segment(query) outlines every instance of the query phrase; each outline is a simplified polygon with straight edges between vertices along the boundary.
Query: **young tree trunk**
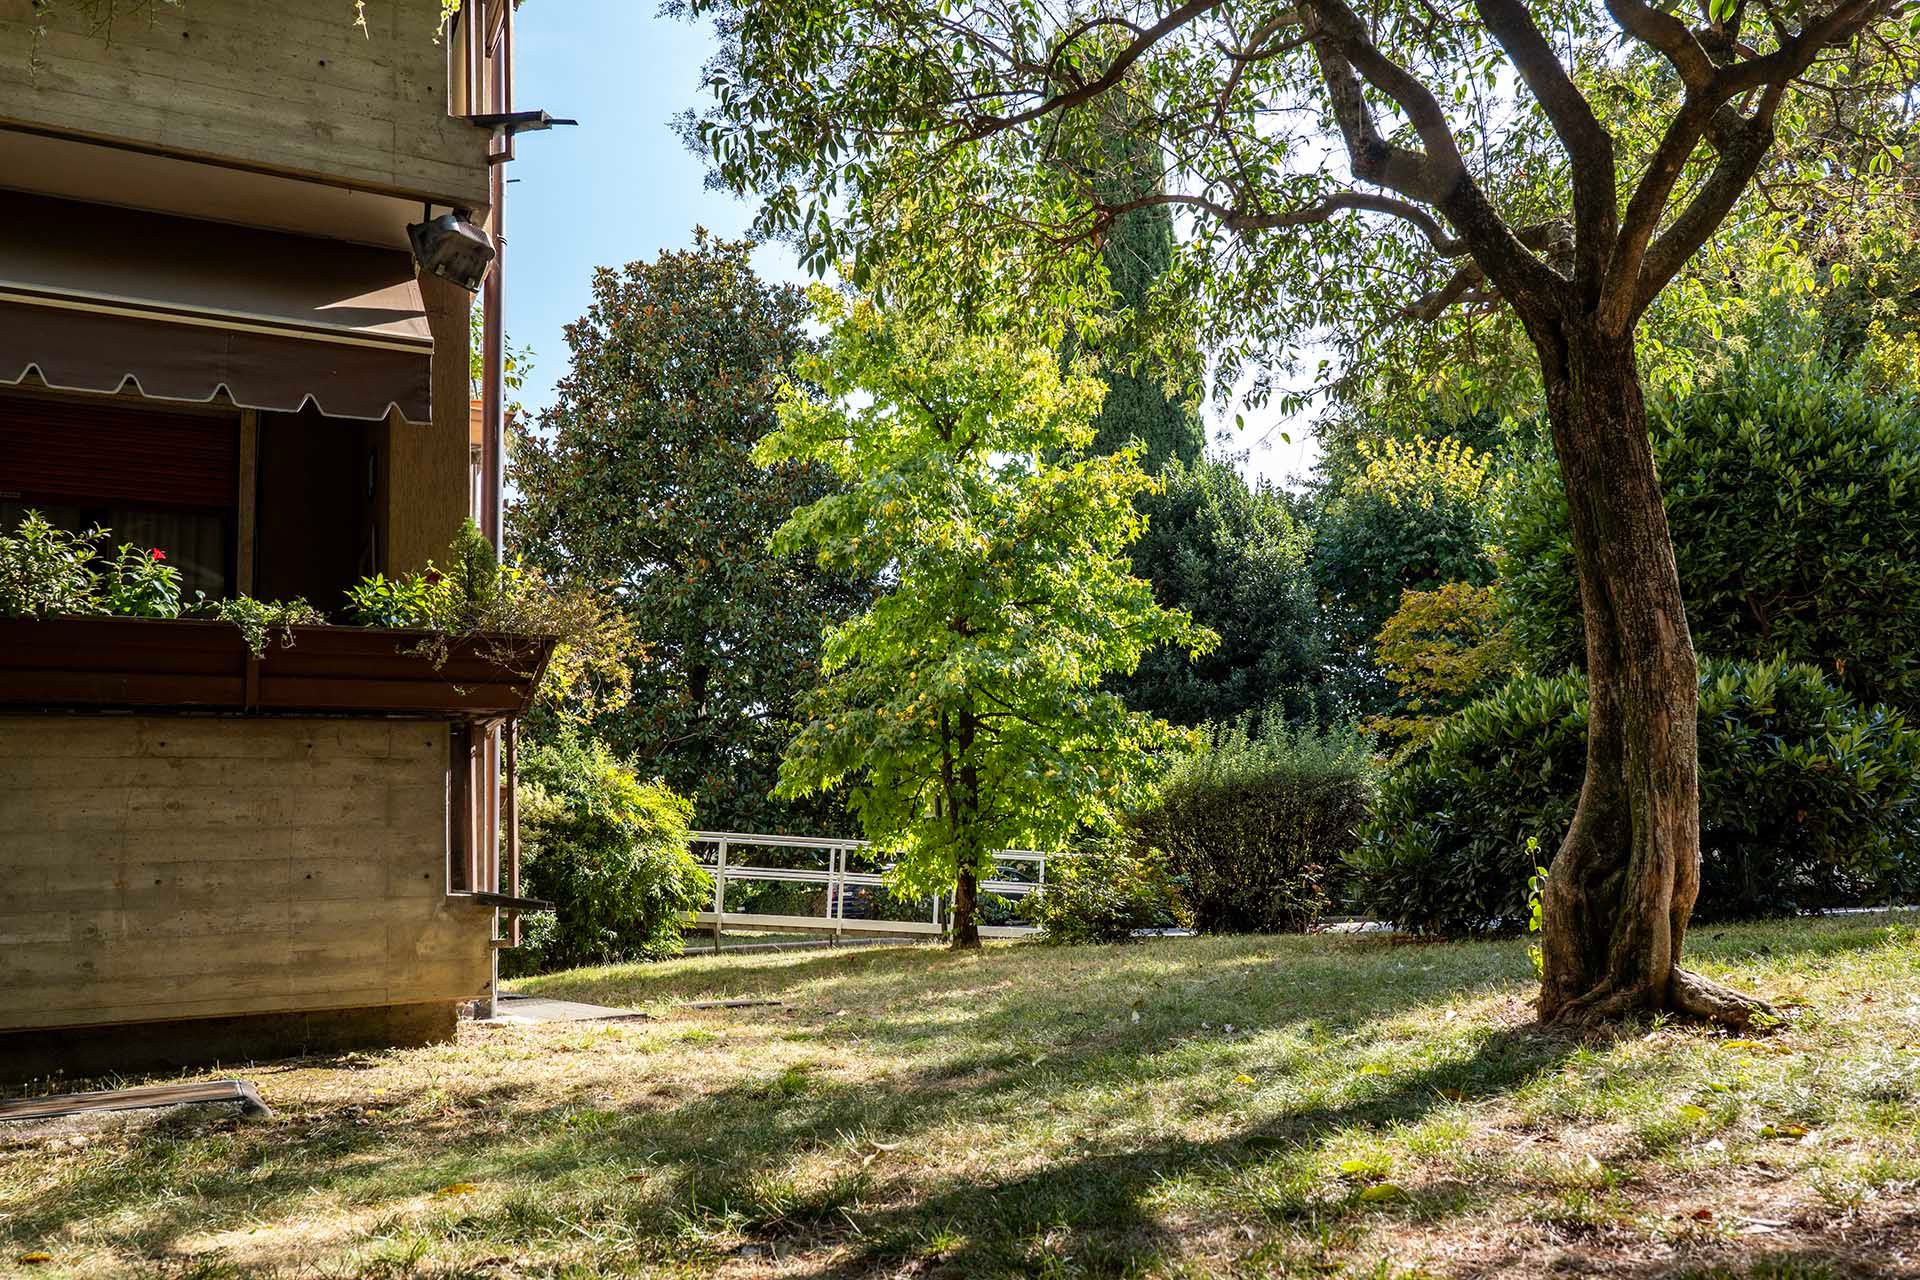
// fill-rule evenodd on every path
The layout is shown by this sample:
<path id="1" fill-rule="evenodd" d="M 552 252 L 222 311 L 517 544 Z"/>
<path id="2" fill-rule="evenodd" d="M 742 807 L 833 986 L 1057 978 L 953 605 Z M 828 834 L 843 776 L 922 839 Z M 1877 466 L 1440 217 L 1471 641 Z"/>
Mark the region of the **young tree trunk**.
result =
<path id="1" fill-rule="evenodd" d="M 1700 874 L 1696 664 L 1653 458 L 1631 336 L 1613 338 L 1568 322 L 1536 341 L 1541 349 L 1550 422 L 1562 473 L 1585 620 L 1590 702 L 1587 765 L 1576 814 L 1552 865 L 1545 894 L 1542 947 L 1545 965 L 1538 1011 L 1543 1021 L 1581 1026 L 1644 1011 L 1666 1010 L 1744 1026 L 1764 1005 L 1678 967 L 1687 925 L 1698 891 Z"/>
<path id="2" fill-rule="evenodd" d="M 952 826 L 958 863 L 954 893 L 951 944 L 953 950 L 979 949 L 981 945 L 977 920 L 978 887 L 972 828 L 980 819 L 980 787 L 978 769 L 970 755 L 979 731 L 979 720 L 969 701 L 959 712 L 956 739 L 959 766 L 953 782 Z"/>
<path id="3" fill-rule="evenodd" d="M 969 867 L 960 869 L 956 878 L 951 926 L 951 949 L 956 950 L 980 949 L 981 944 L 977 919 L 977 877 L 974 870 Z"/>

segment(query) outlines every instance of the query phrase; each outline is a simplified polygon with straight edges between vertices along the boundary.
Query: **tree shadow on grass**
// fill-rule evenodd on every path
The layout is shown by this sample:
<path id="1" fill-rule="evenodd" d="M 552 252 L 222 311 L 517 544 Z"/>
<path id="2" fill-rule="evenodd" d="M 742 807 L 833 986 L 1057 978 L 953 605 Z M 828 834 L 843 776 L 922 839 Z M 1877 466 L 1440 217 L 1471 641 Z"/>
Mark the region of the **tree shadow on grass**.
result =
<path id="1" fill-rule="evenodd" d="M 1404 1074 L 1364 1081 L 1352 1104 L 1284 1113 L 1231 1139 L 1153 1141 L 1124 1150 L 1070 1156 L 1022 1177 L 957 1189 L 909 1187 L 902 1203 L 870 1214 L 856 1207 L 876 1184 L 863 1157 L 1011 1107 L 1084 1108 L 1087 1095 L 1143 1083 L 1163 1087 L 1220 1070 L 1216 1051 L 1253 1052 L 1243 1042 L 1215 1042 L 1230 1015 L 1306 1042 L 1362 1034 L 1432 1003 L 1485 992 L 1513 981 L 1506 963 L 1432 966 L 1380 947 L 1304 949 L 1291 942 L 1256 941 L 1159 952 L 1137 947 L 1119 955 L 998 952 L 991 963 L 921 952 L 808 957 L 761 975 L 795 984 L 826 973 L 840 980 L 802 1013 L 827 1056 L 816 1071 L 734 1082 L 692 1097 L 627 1096 L 618 1106 L 580 1095 L 556 1100 L 533 1079 L 502 1079 L 440 1107 L 427 1097 L 435 1082 L 389 1091 L 388 1106 L 319 1104 L 260 1127 L 225 1125 L 210 1133 L 159 1125 L 132 1135 L 122 1158 L 83 1167 L 7 1208 L 3 1238 L 29 1247 L 108 1213 L 128 1223 L 126 1247 L 144 1258 L 165 1257 L 192 1234 L 286 1217 L 316 1191 L 348 1204 L 399 1205 L 460 1180 L 516 1188 L 507 1204 L 449 1212 L 448 1232 L 473 1239 L 570 1240 L 581 1231 L 628 1239 L 630 1252 L 670 1254 L 693 1227 L 774 1237 L 862 1220 L 865 1256 L 905 1255 L 944 1220 L 961 1224 L 969 1240 L 956 1266 L 1014 1256 L 1032 1230 L 1059 1228 L 1092 1248 L 1135 1257 L 1164 1243 L 1142 1200 L 1163 1179 L 1321 1141 L 1337 1129 L 1415 1120 L 1443 1101 L 1439 1089 L 1474 1098 L 1509 1087 L 1562 1052 L 1553 1042 L 1495 1030 L 1472 1051 Z M 853 1082 L 832 1078 L 833 1049 L 842 1036 L 894 1057 L 908 1068 Z M 845 998 L 913 982 L 930 984 L 855 1022 L 817 1016 Z M 796 1157 L 812 1151 L 847 1174 L 837 1189 L 795 1189 L 787 1178 Z M 1013 981 L 1024 964 L 1051 955 L 1052 971 L 1078 981 Z M 915 1016 L 916 1001 L 943 995 L 939 1016 Z M 1034 1042 L 1046 1047 L 1043 1066 L 1027 1056 Z"/>
<path id="2" fill-rule="evenodd" d="M 923 1274 L 960 1277 L 1028 1273 L 1046 1253 L 1072 1260 L 1069 1273 L 1100 1276 L 1130 1274 L 1144 1264 L 1179 1250 L 1182 1230 L 1150 1202 L 1161 1189 L 1193 1177 L 1216 1181 L 1290 1157 L 1310 1156 L 1349 1135 L 1376 1135 L 1394 1126 L 1416 1124 L 1437 1108 L 1499 1096 L 1555 1065 L 1574 1049 L 1570 1042 L 1524 1029 L 1494 1031 L 1466 1059 L 1450 1059 L 1384 1079 L 1344 1104 L 1288 1109 L 1224 1137 L 1203 1141 L 1180 1138 L 1052 1160 L 1038 1169 L 998 1178 L 967 1178 L 861 1216 L 852 1255 L 806 1274 L 822 1277 L 862 1276 L 891 1263 L 921 1260 L 932 1268 Z M 1369 1211 L 1348 1203 L 1326 1202 L 1279 1185 L 1261 1209 L 1273 1218 L 1298 1220 Z M 1430 1211 L 1455 1198 L 1449 1194 L 1427 1204 Z"/>

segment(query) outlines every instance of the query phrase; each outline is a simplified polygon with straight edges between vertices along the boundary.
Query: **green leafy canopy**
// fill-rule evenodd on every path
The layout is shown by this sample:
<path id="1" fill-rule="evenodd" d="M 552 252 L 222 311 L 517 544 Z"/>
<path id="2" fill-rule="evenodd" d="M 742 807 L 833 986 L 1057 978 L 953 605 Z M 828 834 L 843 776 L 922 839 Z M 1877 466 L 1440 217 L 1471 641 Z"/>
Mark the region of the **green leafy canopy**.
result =
<path id="1" fill-rule="evenodd" d="M 847 259 L 858 282 L 883 266 L 897 288 L 915 285 L 963 303 L 1011 292 L 1044 311 L 1096 309 L 1108 275 L 1101 247 L 1140 208 L 1172 209 L 1181 230 L 1173 267 L 1144 306 L 1160 319 L 1187 312 L 1214 358 L 1214 385 L 1298 405 L 1313 391 L 1423 393 L 1444 382 L 1474 401 L 1539 387 L 1531 341 L 1575 304 L 1612 334 L 1630 329 L 1722 225 L 1761 245 L 1806 242 L 1900 196 L 1915 54 L 1910 0 L 1756 0 L 1665 8 L 1630 0 L 1477 0 L 1451 8 L 1417 0 L 988 0 L 671 0 L 668 11 L 715 22 L 722 50 L 706 71 L 710 102 L 683 124 L 723 185 L 759 199 L 758 233 L 795 239 L 816 271 Z M 1157 148 L 1161 182 L 1128 185 L 1141 156 L 1110 141 L 1115 120 Z M 1708 295 L 1685 287 L 1670 307 L 1695 329 Z M 1195 327 L 1159 323 L 1157 338 L 1176 345 Z M 1490 347 L 1511 355 L 1490 368 L 1476 357 Z"/>
<path id="2" fill-rule="evenodd" d="M 779 793 L 796 797 L 856 779 L 851 801 L 871 840 L 901 855 L 896 881 L 909 892 L 938 892 L 968 868 L 982 873 L 996 848 L 1055 846 L 1080 825 L 1109 819 L 1144 796 L 1159 754 L 1186 740 L 1181 731 L 1129 709 L 1102 685 L 1109 673 L 1132 671 L 1147 648 L 1164 641 L 1200 650 L 1213 640 L 1184 614 L 1157 606 L 1150 585 L 1131 576 L 1126 550 L 1142 526 L 1134 498 L 1154 488 L 1133 446 L 1111 455 L 1086 455 L 1103 390 L 1097 377 L 1061 366 L 1055 345 L 1010 333 L 965 335 L 945 317 L 889 318 L 870 300 L 815 288 L 812 301 L 831 334 L 819 354 L 803 354 L 780 402 L 780 427 L 755 450 L 762 463 L 814 462 L 831 467 L 842 486 L 796 514 L 774 538 L 777 550 L 814 549 L 823 569 L 881 580 L 884 591 L 864 613 L 828 628 L 821 686 L 781 768 Z"/>

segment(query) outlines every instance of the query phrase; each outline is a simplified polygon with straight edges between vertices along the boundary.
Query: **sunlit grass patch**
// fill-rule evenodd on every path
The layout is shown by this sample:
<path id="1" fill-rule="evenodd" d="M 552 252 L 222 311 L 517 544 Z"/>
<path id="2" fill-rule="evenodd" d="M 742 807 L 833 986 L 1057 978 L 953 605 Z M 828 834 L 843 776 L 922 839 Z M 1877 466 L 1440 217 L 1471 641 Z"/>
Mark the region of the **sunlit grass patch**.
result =
<path id="1" fill-rule="evenodd" d="M 1570 1251 L 1595 1267 L 1651 1275 L 1865 1274 L 1920 1227 L 1920 948 L 1905 920 L 1852 918 L 1701 931 L 1694 940 L 1703 967 L 1800 1006 L 1774 1034 L 1742 1039 L 1654 1020 L 1589 1043 L 1542 1034 L 1529 1021 L 1530 967 L 1519 944 L 1411 945 L 1373 938 L 1191 938 L 1116 948 L 993 947 L 974 957 L 917 949 L 754 953 L 560 974 L 526 984 L 540 993 L 648 1008 L 652 1023 L 464 1029 L 454 1045 L 264 1066 L 252 1074 L 279 1113 L 260 1125 L 209 1112 L 150 1113 L 0 1135 L 0 1266 L 44 1275 L 447 1276 L 1197 1276 L 1530 1275 Z M 780 1004 L 689 1010 L 689 1003 L 747 995 Z"/>

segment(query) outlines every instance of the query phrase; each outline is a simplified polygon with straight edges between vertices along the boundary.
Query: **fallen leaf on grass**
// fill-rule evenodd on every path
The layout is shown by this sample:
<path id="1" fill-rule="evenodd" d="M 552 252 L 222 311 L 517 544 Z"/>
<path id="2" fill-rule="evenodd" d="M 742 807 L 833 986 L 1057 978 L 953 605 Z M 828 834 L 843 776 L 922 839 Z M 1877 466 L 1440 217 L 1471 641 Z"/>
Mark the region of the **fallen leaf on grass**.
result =
<path id="1" fill-rule="evenodd" d="M 476 1184 L 469 1182 L 455 1182 L 442 1187 L 432 1193 L 437 1197 L 448 1197 L 472 1194 L 480 1190 Z"/>
<path id="2" fill-rule="evenodd" d="M 1248 1074 L 1243 1073 L 1234 1076 L 1234 1083 L 1241 1085 L 1251 1085 L 1255 1083 L 1255 1078 Z"/>
<path id="3" fill-rule="evenodd" d="M 1374 1204 L 1402 1202 L 1412 1199 L 1405 1190 L 1397 1185 L 1389 1182 L 1383 1182 L 1368 1187 L 1360 1192 L 1357 1198 L 1361 1204 Z"/>
<path id="4" fill-rule="evenodd" d="M 1707 1109 L 1696 1104 L 1684 1104 L 1677 1108 L 1675 1114 L 1677 1119 L 1690 1124 L 1697 1124 L 1707 1119 L 1710 1114 Z"/>
<path id="5" fill-rule="evenodd" d="M 1741 1050 L 1752 1053 L 1779 1055 L 1792 1052 L 1787 1046 L 1770 1042 L 1751 1039 L 1740 1038 L 1722 1041 L 1723 1047 Z"/>

